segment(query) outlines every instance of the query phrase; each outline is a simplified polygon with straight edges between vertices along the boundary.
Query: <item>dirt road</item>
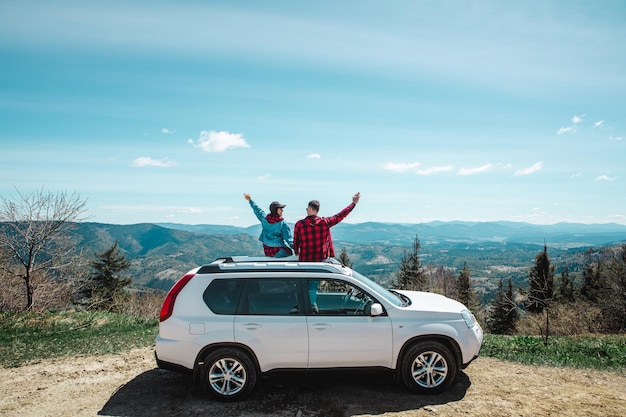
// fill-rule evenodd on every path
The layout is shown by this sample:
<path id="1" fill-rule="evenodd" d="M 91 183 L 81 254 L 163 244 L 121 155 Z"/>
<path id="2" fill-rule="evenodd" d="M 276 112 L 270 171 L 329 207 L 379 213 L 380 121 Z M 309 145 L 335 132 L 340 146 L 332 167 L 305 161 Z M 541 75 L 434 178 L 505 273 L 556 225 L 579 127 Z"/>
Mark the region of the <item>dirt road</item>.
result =
<path id="1" fill-rule="evenodd" d="M 294 375 L 262 379 L 251 399 L 242 403 L 226 404 L 207 399 L 187 376 L 155 368 L 152 349 L 141 349 L 117 355 L 85 356 L 53 360 L 10 369 L 0 369 L 0 416 L 97 416 L 213 416 L 219 417 L 242 416 L 328 417 L 359 416 L 413 417 L 422 416 L 456 417 L 461 416 L 555 416 L 576 417 L 585 416 L 626 416 L 626 374 L 518 365 L 489 358 L 480 358 L 467 368 L 449 392 L 436 396 L 421 396 L 408 393 L 387 374 L 375 373 L 312 376 Z"/>

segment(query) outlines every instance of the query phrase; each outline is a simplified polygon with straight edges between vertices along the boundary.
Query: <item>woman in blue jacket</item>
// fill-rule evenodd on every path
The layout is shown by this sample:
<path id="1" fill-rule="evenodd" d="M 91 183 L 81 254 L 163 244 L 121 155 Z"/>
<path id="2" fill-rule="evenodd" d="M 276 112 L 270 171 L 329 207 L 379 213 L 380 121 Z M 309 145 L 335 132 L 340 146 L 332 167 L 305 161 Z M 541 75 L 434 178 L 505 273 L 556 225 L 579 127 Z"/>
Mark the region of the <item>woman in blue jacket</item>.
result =
<path id="1" fill-rule="evenodd" d="M 252 199 L 250 194 L 244 193 L 244 197 L 249 203 L 252 208 L 254 213 L 261 223 L 262 229 L 259 239 L 263 244 L 265 256 L 272 257 L 284 257 L 292 255 L 293 241 L 292 232 L 282 216 L 285 205 L 275 201 L 270 204 L 270 214 L 266 214 Z"/>

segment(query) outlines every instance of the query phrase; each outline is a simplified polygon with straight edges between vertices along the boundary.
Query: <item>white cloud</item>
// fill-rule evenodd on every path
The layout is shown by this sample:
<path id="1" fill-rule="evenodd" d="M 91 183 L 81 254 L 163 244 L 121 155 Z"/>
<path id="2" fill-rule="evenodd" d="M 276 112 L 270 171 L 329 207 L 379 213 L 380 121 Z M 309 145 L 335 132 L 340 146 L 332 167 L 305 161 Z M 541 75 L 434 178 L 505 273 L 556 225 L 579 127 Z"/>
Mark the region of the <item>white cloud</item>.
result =
<path id="1" fill-rule="evenodd" d="M 540 161 L 536 163 L 529 167 L 525 168 L 519 170 L 514 173 L 515 176 L 520 176 L 532 174 L 541 170 L 543 165 L 543 161 Z"/>
<path id="2" fill-rule="evenodd" d="M 261 181 L 265 181 L 265 180 L 269 179 L 270 175 L 271 174 L 264 174 L 266 175 L 261 175 L 256 178 Z"/>
<path id="3" fill-rule="evenodd" d="M 572 119 L 572 121 L 574 124 L 578 124 L 578 123 L 582 122 L 583 118 L 586 115 L 577 116 L 579 115 L 574 115 Z"/>
<path id="4" fill-rule="evenodd" d="M 418 162 L 409 163 L 399 162 L 401 163 L 392 162 L 388 162 L 382 167 L 386 170 L 390 170 L 391 171 L 400 173 L 410 171 L 422 165 Z"/>
<path id="5" fill-rule="evenodd" d="M 610 177 L 607 175 L 600 175 L 593 180 L 596 181 L 608 181 L 610 182 L 615 180 L 617 178 L 615 177 Z"/>
<path id="6" fill-rule="evenodd" d="M 492 163 L 488 163 L 479 167 L 472 168 L 468 168 L 462 167 L 458 172 L 459 175 L 471 175 L 486 172 L 491 170 L 495 167 Z"/>
<path id="7" fill-rule="evenodd" d="M 557 132 L 558 136 L 559 135 L 566 133 L 574 133 L 576 132 L 576 128 L 573 126 L 569 126 L 571 127 L 561 127 Z"/>
<path id="8" fill-rule="evenodd" d="M 183 214 L 194 215 L 203 214 L 204 210 L 200 208 L 194 207 L 182 207 L 177 209 L 176 210 L 176 214 Z"/>
<path id="9" fill-rule="evenodd" d="M 609 135 L 609 140 L 614 141 L 619 141 L 623 140 L 623 137 L 619 136 L 615 136 L 611 135 L 610 137 Z"/>
<path id="10" fill-rule="evenodd" d="M 598 121 L 594 123 L 594 127 L 599 128 L 597 127 L 602 127 L 604 124 L 605 123 L 604 120 L 599 120 L 601 121 Z"/>
<path id="11" fill-rule="evenodd" d="M 247 143 L 242 134 L 236 134 L 223 131 L 215 132 L 217 131 L 201 131 L 200 136 L 196 141 L 189 139 L 188 142 L 195 147 L 200 148 L 206 152 L 223 152 L 229 149 L 242 147 L 245 148 L 251 147 Z"/>
<path id="12" fill-rule="evenodd" d="M 140 168 L 150 166 L 166 168 L 176 166 L 177 163 L 166 158 L 159 160 L 154 159 L 150 157 L 144 157 L 146 156 L 137 158 L 131 162 L 130 167 L 136 167 Z"/>
<path id="13" fill-rule="evenodd" d="M 321 155 L 317 153 L 312 153 L 314 154 L 310 154 L 305 157 L 308 159 L 321 159 Z"/>
<path id="14" fill-rule="evenodd" d="M 432 167 L 427 169 L 419 170 L 418 169 L 417 174 L 422 175 L 428 176 L 434 174 L 442 172 L 452 171 L 453 170 L 453 166 L 435 166 L 437 167 Z"/>
<path id="15" fill-rule="evenodd" d="M 569 177 L 573 178 L 576 178 L 581 176 L 582 174 L 579 172 L 573 174 Z"/>
<path id="16" fill-rule="evenodd" d="M 164 134 L 170 134 L 175 133 L 175 130 L 173 130 L 166 128 L 162 128 L 161 131 Z"/>

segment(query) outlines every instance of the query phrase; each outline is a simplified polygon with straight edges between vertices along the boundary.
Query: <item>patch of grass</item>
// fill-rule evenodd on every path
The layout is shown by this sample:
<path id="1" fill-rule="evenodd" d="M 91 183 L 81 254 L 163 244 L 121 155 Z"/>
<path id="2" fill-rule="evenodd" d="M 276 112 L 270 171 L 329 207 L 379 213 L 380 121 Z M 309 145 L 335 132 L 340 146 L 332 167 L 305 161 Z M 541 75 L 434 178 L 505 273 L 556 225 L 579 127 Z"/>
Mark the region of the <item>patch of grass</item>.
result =
<path id="1" fill-rule="evenodd" d="M 29 362 L 35 362 L 58 357 L 80 355 L 115 353 L 135 348 L 153 346 L 158 327 L 158 320 L 126 315 L 102 312 L 12 313 L 0 312 L 0 367 L 16 367 Z M 586 368 L 626 372 L 626 335 L 550 336 L 548 347 L 544 345 L 540 336 L 504 336 L 487 334 L 480 355 L 524 364 L 563 367 Z"/>
<path id="2" fill-rule="evenodd" d="M 481 355 L 526 364 L 533 364 L 560 367 L 587 368 L 612 371 L 626 371 L 626 335 L 597 335 L 575 336 L 558 336 L 550 337 L 548 346 L 544 346 L 542 338 L 538 336 L 512 336 L 486 335 L 481 351 Z"/>
<path id="3" fill-rule="evenodd" d="M 158 320 L 103 312 L 64 312 L 60 313 L 0 313 L 0 367 L 16 367 L 28 362 L 45 360 L 51 358 L 84 354 L 99 354 L 114 353 L 134 348 L 153 345 L 158 329 Z"/>

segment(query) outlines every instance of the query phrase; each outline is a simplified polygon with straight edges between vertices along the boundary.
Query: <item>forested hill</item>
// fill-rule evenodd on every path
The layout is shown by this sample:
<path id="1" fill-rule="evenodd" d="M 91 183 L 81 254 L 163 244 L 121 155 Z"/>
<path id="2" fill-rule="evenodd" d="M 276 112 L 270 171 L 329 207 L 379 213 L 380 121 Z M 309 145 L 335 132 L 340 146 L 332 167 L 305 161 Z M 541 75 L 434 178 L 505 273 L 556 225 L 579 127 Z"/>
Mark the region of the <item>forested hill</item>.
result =
<path id="1" fill-rule="evenodd" d="M 594 247 L 615 246 L 626 241 L 626 226 L 611 224 L 596 225 L 564 224 L 545 226 L 506 222 L 475 223 L 463 222 L 433 222 L 424 224 L 342 223 L 333 228 L 337 256 L 342 248 L 346 249 L 355 269 L 383 283 L 391 282 L 406 250 L 410 249 L 417 235 L 421 244 L 420 256 L 423 264 L 458 269 L 466 262 L 477 285 L 493 287 L 499 278 L 511 277 L 517 282 L 524 280 L 535 256 L 546 243 L 551 258 L 557 267 L 566 265 L 575 271 L 574 263 L 581 263 L 586 249 Z M 257 225 L 246 228 L 212 225 L 152 224 L 118 225 L 95 223 L 77 223 L 75 233 L 78 247 L 89 257 L 108 248 L 117 240 L 123 252 L 132 263 L 131 274 L 135 285 L 169 289 L 173 282 L 189 270 L 223 256 L 238 255 L 262 255 L 262 247 L 257 238 L 261 227 Z"/>
<path id="2" fill-rule="evenodd" d="M 258 240 L 247 234 L 214 234 L 198 233 L 167 228 L 152 224 L 117 225 L 96 223 L 78 223 L 73 231 L 79 248 L 89 257 L 108 249 L 118 240 L 121 251 L 132 263 L 130 271 L 134 285 L 155 287 L 167 290 L 178 278 L 191 269 L 210 262 L 219 257 L 228 256 L 235 254 L 252 254 L 261 255 Z"/>

